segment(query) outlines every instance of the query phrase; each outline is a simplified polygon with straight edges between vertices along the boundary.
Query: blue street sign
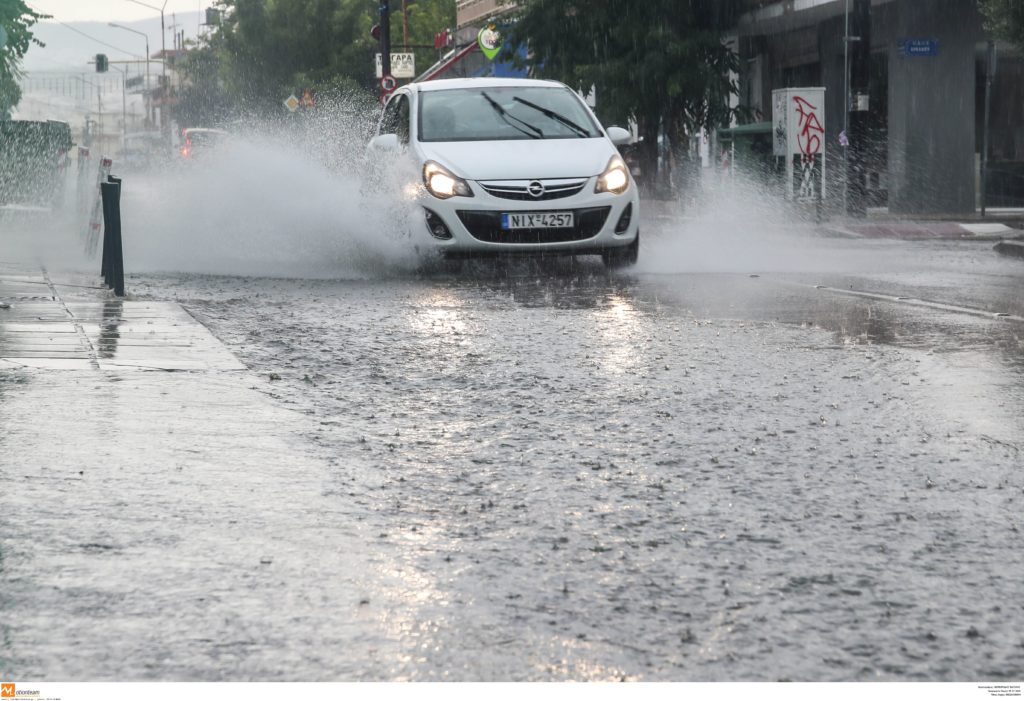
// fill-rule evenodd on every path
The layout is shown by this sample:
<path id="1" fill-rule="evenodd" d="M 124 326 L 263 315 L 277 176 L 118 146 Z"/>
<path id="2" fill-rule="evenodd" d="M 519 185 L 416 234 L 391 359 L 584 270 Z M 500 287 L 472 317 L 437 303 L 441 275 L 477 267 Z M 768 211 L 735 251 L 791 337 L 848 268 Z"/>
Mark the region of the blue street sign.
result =
<path id="1" fill-rule="evenodd" d="M 908 57 L 915 57 L 919 56 L 930 57 L 937 56 L 939 52 L 938 40 L 934 39 L 908 39 L 901 42 L 901 47 L 903 56 Z"/>

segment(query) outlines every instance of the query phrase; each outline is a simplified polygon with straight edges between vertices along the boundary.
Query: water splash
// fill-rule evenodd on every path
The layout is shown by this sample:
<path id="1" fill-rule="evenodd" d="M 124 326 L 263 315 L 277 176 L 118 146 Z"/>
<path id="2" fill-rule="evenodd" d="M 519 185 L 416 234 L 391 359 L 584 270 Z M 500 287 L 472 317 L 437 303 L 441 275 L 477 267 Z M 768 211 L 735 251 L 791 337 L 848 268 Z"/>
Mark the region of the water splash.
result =
<path id="1" fill-rule="evenodd" d="M 410 199 L 401 197 L 403 183 L 415 182 L 415 173 L 396 168 L 384 173 L 370 172 L 365 156 L 365 138 L 375 116 L 336 105 L 319 107 L 316 117 L 280 123 L 254 122 L 235 126 L 232 138 L 213 150 L 193 158 L 177 157 L 168 167 L 126 175 L 122 203 L 126 265 L 134 272 L 170 271 L 192 273 L 294 277 L 373 277 L 409 271 L 419 262 L 408 234 L 418 221 Z"/>

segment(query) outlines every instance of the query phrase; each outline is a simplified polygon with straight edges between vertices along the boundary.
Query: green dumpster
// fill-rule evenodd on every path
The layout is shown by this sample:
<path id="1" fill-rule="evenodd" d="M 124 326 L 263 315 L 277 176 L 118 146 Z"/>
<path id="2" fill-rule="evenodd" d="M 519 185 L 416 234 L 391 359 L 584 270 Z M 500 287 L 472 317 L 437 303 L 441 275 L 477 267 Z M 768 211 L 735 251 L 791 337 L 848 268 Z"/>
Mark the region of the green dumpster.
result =
<path id="1" fill-rule="evenodd" d="M 70 151 L 73 145 L 70 127 L 66 122 L 54 121 L 0 120 L 0 205 L 27 205 L 53 207 L 62 202 Z"/>

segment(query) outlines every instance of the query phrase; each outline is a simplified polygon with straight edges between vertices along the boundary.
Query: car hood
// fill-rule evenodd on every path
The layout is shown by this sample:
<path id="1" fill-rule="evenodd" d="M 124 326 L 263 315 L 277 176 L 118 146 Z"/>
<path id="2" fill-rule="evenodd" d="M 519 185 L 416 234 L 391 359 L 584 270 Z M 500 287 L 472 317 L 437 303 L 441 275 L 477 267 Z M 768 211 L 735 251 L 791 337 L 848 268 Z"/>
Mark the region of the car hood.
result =
<path id="1" fill-rule="evenodd" d="M 422 142 L 418 144 L 424 160 L 433 160 L 448 168 L 457 176 L 472 180 L 521 180 L 588 177 L 602 173 L 611 157 L 617 153 L 616 148 L 605 137 L 572 139 L 537 139 L 506 141 Z"/>

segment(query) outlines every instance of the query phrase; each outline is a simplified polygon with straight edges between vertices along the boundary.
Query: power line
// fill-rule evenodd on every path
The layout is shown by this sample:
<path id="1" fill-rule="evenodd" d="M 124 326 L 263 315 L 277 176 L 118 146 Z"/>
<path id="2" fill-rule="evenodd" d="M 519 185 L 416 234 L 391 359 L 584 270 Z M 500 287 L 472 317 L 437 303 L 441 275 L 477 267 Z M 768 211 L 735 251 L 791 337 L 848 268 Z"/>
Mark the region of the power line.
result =
<path id="1" fill-rule="evenodd" d="M 145 58 L 139 55 L 125 50 L 98 39 L 66 23 L 51 16 L 50 20 L 59 24 L 72 31 L 97 43 L 125 54 L 140 59 Z M 26 2 L 25 4 L 40 14 L 46 14 Z"/>

